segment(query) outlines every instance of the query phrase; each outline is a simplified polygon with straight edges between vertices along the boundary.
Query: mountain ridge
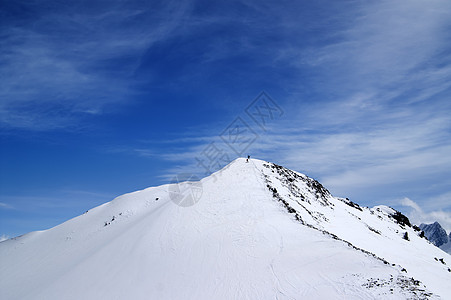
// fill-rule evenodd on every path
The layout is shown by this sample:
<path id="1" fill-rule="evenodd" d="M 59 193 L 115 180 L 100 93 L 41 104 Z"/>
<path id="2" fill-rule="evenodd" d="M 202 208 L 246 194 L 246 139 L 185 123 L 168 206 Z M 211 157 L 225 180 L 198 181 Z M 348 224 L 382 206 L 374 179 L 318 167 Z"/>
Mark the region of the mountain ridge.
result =
<path id="1" fill-rule="evenodd" d="M 253 159 L 248 163 L 240 157 L 218 172 L 200 180 L 203 190 L 199 201 L 188 207 L 175 205 L 170 193 L 175 185 L 165 185 L 123 195 L 46 231 L 36 232 L 0 243 L 0 257 L 8 258 L 0 267 L 0 296 L 7 298 L 57 299 L 63 294 L 69 299 L 93 299 L 102 297 L 146 299 L 150 296 L 161 299 L 194 298 L 198 299 L 249 298 L 338 298 L 343 297 L 365 299 L 385 298 L 434 299 L 450 296 L 446 284 L 451 276 L 446 263 L 451 262 L 451 258 L 420 237 L 418 232 L 395 210 L 386 206 L 364 208 L 346 198 L 333 197 L 319 182 L 305 175 L 268 162 Z M 191 183 L 179 183 L 176 187 L 190 188 Z"/>

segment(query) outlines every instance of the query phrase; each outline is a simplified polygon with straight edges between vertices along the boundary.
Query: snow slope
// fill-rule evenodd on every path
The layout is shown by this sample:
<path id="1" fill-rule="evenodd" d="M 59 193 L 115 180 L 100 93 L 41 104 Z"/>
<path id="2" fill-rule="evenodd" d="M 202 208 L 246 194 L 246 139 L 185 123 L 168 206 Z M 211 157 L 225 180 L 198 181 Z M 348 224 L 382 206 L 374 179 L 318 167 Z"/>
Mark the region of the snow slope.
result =
<path id="1" fill-rule="evenodd" d="M 49 230 L 31 233 L 0 243 L 0 299 L 7 299 L 440 299 L 451 299 L 451 294 L 448 287 L 451 277 L 447 264 L 451 262 L 450 256 L 418 236 L 418 232 L 409 226 L 400 224 L 391 216 L 396 212 L 388 207 L 363 208 L 345 199 L 335 198 L 317 182 L 304 175 L 264 161 L 237 159 L 222 170 L 201 180 L 202 194 L 199 202 L 189 207 L 178 206 L 170 199 L 171 185 L 150 188 L 121 196 Z M 407 231 L 409 240 L 402 239 Z"/>

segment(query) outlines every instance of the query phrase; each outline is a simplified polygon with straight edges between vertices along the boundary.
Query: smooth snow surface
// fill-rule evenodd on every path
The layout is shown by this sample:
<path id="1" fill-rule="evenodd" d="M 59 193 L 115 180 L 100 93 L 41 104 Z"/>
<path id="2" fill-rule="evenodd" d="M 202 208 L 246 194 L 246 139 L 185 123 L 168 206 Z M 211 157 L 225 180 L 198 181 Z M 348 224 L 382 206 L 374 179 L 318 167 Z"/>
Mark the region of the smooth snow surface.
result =
<path id="1" fill-rule="evenodd" d="M 422 238 L 410 227 L 396 223 L 391 216 L 395 211 L 384 206 L 371 209 L 354 207 L 345 199 L 334 198 L 315 181 L 306 176 L 260 160 L 237 159 L 222 170 L 202 180 L 202 195 L 199 202 L 189 207 L 181 207 L 171 201 L 167 185 L 123 195 L 82 215 L 46 231 L 32 233 L 0 243 L 0 299 L 440 299 L 451 299 L 451 274 L 448 270 L 451 257 Z M 407 231 L 410 241 L 402 238 Z M 447 265 L 436 259 L 442 258 Z"/>

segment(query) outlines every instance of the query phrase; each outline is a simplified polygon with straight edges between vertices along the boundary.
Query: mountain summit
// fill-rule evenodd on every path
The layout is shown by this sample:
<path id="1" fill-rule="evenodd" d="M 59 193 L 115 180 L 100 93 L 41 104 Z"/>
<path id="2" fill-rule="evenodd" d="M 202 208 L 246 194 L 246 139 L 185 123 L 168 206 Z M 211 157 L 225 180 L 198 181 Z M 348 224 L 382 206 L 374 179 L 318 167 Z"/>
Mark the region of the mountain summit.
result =
<path id="1" fill-rule="evenodd" d="M 435 222 L 431 224 L 426 224 L 422 223 L 419 227 L 420 229 L 424 231 L 425 235 L 428 239 L 431 242 L 436 246 L 445 251 L 446 252 L 451 253 L 451 232 L 449 236 L 448 236 L 445 230 L 438 222 Z"/>
<path id="2" fill-rule="evenodd" d="M 438 222 L 435 222 L 431 224 L 423 224 L 423 223 L 418 227 L 425 232 L 425 234 L 429 241 L 431 241 L 435 246 L 439 247 L 443 245 L 444 244 L 448 243 L 448 236 L 446 232 L 441 226 Z"/>
<path id="3" fill-rule="evenodd" d="M 450 299 L 451 257 L 420 236 L 420 232 L 404 215 L 387 206 L 365 208 L 347 199 L 333 197 L 330 192 L 317 181 L 305 175 L 265 161 L 239 158 L 221 170 L 197 182 L 186 182 L 150 188 L 121 196 L 51 229 L 27 234 L 0 243 L 0 299 L 355 299 Z"/>

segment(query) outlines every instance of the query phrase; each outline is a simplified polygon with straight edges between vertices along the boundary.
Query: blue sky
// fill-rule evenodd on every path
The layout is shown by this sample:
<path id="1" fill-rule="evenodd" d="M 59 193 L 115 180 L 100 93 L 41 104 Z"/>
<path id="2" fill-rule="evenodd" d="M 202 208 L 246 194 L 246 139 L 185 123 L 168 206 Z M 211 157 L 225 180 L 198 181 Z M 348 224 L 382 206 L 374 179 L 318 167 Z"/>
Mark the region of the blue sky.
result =
<path id="1" fill-rule="evenodd" d="M 281 164 L 320 180 L 334 195 L 347 197 L 365 206 L 387 204 L 405 212 L 416 222 L 440 221 L 447 230 L 451 230 L 451 3 L 445 0 L 423 1 L 384 1 L 88 1 L 1 1 L 0 17 L 0 236 L 7 237 L 49 228 L 124 193 L 169 182 L 177 173 L 194 173 L 201 177 L 207 172 L 198 161 L 206 159 L 208 150 L 220 150 L 223 162 L 244 154 Z M 229 130 L 239 123 L 247 129 L 250 143 L 236 153 L 225 141 Z M 277 108 L 263 127 L 246 112 L 258 107 L 262 90 L 270 99 L 263 100 Z"/>

